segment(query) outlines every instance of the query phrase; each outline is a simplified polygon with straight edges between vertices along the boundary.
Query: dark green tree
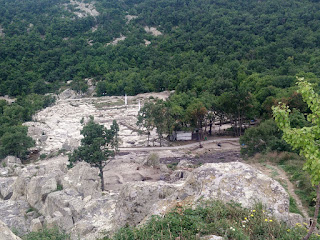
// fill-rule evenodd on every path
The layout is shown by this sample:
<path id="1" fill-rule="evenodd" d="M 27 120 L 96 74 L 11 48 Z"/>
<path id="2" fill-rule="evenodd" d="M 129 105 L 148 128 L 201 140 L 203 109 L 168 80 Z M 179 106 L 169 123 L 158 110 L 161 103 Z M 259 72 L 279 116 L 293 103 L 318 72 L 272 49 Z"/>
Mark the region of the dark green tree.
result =
<path id="1" fill-rule="evenodd" d="M 7 128 L 5 133 L 4 133 L 0 139 L 0 156 L 3 157 L 10 155 L 12 155 L 23 159 L 26 158 L 28 152 L 28 148 L 33 147 L 34 145 L 34 141 L 31 137 L 27 136 L 27 127 L 23 126 L 14 126 Z"/>
<path id="2" fill-rule="evenodd" d="M 199 145 L 201 148 L 201 135 L 203 126 L 205 119 L 206 116 L 208 112 L 206 108 L 202 102 L 196 102 L 190 105 L 189 105 L 186 111 L 186 115 L 189 120 L 191 126 L 196 128 L 198 137 Z"/>
<path id="3" fill-rule="evenodd" d="M 88 163 L 93 167 L 97 167 L 100 171 L 99 175 L 101 179 L 101 190 L 104 191 L 104 181 L 103 168 L 111 161 L 115 154 L 118 149 L 118 135 L 119 127 L 116 121 L 114 120 L 109 130 L 102 125 L 98 124 L 94 122 L 94 119 L 91 115 L 89 122 L 85 125 L 81 131 L 81 133 L 84 137 L 81 141 L 80 147 L 73 152 L 73 153 L 69 155 L 69 160 L 70 162 L 69 167 L 73 167 L 73 163 L 80 161 L 84 161 Z"/>
<path id="4" fill-rule="evenodd" d="M 148 145 L 149 147 L 150 133 L 154 128 L 154 123 L 152 115 L 153 111 L 154 104 L 150 102 L 146 102 L 143 107 L 142 107 L 138 113 L 138 119 L 137 123 L 136 123 L 139 128 L 142 128 L 146 129 L 148 137 L 147 147 Z"/>

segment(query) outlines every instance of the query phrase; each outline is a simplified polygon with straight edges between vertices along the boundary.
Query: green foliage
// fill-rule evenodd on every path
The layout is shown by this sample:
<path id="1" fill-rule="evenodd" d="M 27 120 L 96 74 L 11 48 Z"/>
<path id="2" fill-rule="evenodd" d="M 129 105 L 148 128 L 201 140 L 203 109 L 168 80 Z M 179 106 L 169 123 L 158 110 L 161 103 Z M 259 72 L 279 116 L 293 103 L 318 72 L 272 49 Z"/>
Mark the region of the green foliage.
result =
<path id="1" fill-rule="evenodd" d="M 246 130 L 244 135 L 240 137 L 241 150 L 241 154 L 245 156 L 252 156 L 257 153 L 266 153 L 270 151 L 290 151 L 290 146 L 282 138 L 282 133 L 277 126 L 274 120 L 270 119 L 263 122 L 257 127 L 252 127 Z"/>
<path id="2" fill-rule="evenodd" d="M 32 138 L 28 136 L 27 135 L 27 127 L 23 126 L 14 126 L 12 127 L 11 127 L 1 136 L 0 141 L 1 145 L 0 146 L 0 157 L 2 158 L 8 155 L 11 155 L 16 156 L 23 159 L 27 156 L 28 148 L 34 146 L 34 142 Z"/>
<path id="3" fill-rule="evenodd" d="M 61 232 L 58 229 L 54 228 L 56 229 L 44 229 L 37 232 L 32 232 L 22 237 L 23 240 L 69 240 L 71 239 L 69 235 Z"/>
<path id="4" fill-rule="evenodd" d="M 289 114 L 291 111 L 287 106 L 279 104 L 279 106 L 273 107 L 274 116 L 277 123 L 279 127 L 283 132 L 283 139 L 291 145 L 295 149 L 299 150 L 301 155 L 306 158 L 306 162 L 303 169 L 309 173 L 311 177 L 312 184 L 315 185 L 319 184 L 320 180 L 320 163 L 319 161 L 320 157 L 319 144 L 318 144 L 320 137 L 320 100 L 318 94 L 314 92 L 310 82 L 309 83 L 302 78 L 298 78 L 298 82 L 299 90 L 304 100 L 308 105 L 312 113 L 308 114 L 307 117 L 308 121 L 312 123 L 312 126 L 300 128 L 291 128 Z"/>
<path id="5" fill-rule="evenodd" d="M 85 91 L 84 79 L 89 77 L 97 79 L 97 95 L 133 94 L 150 91 L 175 90 L 182 93 L 192 89 L 197 95 L 207 92 L 217 95 L 232 90 L 232 82 L 247 76 L 261 77 L 265 91 L 259 93 L 259 98 L 262 102 L 265 96 L 273 96 L 277 89 L 292 87 L 295 75 L 303 71 L 319 75 L 319 54 L 317 41 L 319 37 L 318 13 L 320 8 L 320 2 L 291 0 L 282 2 L 275 0 L 264 1 L 260 5 L 251 0 L 241 1 L 212 1 L 200 0 L 196 2 L 168 0 L 160 1 L 153 0 L 129 1 L 96 0 L 94 4 L 100 15 L 95 17 L 89 16 L 80 19 L 72 12 L 76 10 L 74 6 L 62 6 L 68 2 L 61 0 L 52 2 L 32 0 L 22 3 L 16 0 L 0 0 L 0 24 L 5 34 L 0 40 L 0 94 L 21 95 L 33 93 L 40 94 L 57 90 L 69 80 L 74 80 L 72 87 L 79 91 Z M 146 33 L 143 29 L 146 25 L 156 26 L 164 35 L 156 37 Z M 121 35 L 127 38 L 116 45 L 106 45 Z M 128 13 L 139 17 L 126 24 L 125 17 Z M 144 46 L 144 39 L 152 41 L 150 46 Z"/>
<path id="6" fill-rule="evenodd" d="M 312 185 L 317 187 L 315 211 L 313 221 L 307 235 L 302 239 L 308 240 L 311 234 L 314 230 L 319 216 L 320 198 L 320 152 L 319 148 L 320 130 L 320 102 L 319 95 L 314 90 L 311 84 L 302 77 L 301 78 L 297 77 L 298 81 L 297 83 L 304 102 L 306 102 L 312 113 L 307 114 L 307 119 L 311 124 L 311 126 L 300 128 L 292 128 L 290 122 L 289 114 L 291 111 L 287 105 L 281 103 L 277 106 L 272 108 L 275 119 L 279 127 L 283 132 L 283 139 L 291 145 L 295 149 L 299 150 L 301 156 L 303 156 L 306 160 L 303 169 L 307 171 L 310 175 Z"/>
<path id="7" fill-rule="evenodd" d="M 248 239 L 263 240 L 274 239 L 285 240 L 300 239 L 306 232 L 306 226 L 302 223 L 291 229 L 283 223 L 281 223 L 274 219 L 261 205 L 257 205 L 254 209 L 245 209 L 236 204 L 230 203 L 226 204 L 219 201 L 213 201 L 200 204 L 195 208 L 185 207 L 187 208 L 178 207 L 163 217 L 153 216 L 150 221 L 146 224 L 137 228 L 131 227 L 126 227 L 121 229 L 111 238 L 105 237 L 104 240 L 120 240 L 125 239 L 132 240 L 137 239 L 141 240 L 154 239 L 177 239 L 177 238 L 189 240 L 194 239 L 199 239 L 199 236 L 210 235 L 215 235 L 222 236 L 228 239 L 233 239 L 250 240 Z M 314 234 L 311 239 L 318 239 Z"/>
<path id="8" fill-rule="evenodd" d="M 58 182 L 56 191 L 62 191 L 63 189 L 63 185 L 59 183 Z"/>
<path id="9" fill-rule="evenodd" d="M 148 138 L 148 146 L 149 144 L 149 139 L 150 131 L 155 128 L 158 135 L 158 137 L 160 141 L 160 147 L 162 143 L 163 134 L 168 133 L 168 129 L 171 129 L 169 112 L 165 102 L 162 100 L 157 99 L 155 102 L 148 102 L 144 104 L 144 105 L 141 109 L 138 114 L 138 117 L 137 126 L 144 128 L 147 130 Z"/>
<path id="10" fill-rule="evenodd" d="M 53 97 L 47 96 L 43 96 L 35 94 L 33 94 L 23 97 L 19 97 L 16 102 L 8 105 L 5 101 L 1 101 L 0 106 L 0 157 L 4 157 L 8 155 L 12 155 L 16 156 L 20 158 L 25 158 L 27 155 L 27 149 L 34 146 L 34 142 L 31 137 L 27 137 L 27 127 L 21 125 L 23 122 L 28 121 L 32 119 L 32 115 L 37 111 L 43 108 L 51 105 L 55 100 Z"/>
<path id="11" fill-rule="evenodd" d="M 99 168 L 100 171 L 101 185 L 102 190 L 104 190 L 103 172 L 103 168 L 111 161 L 111 157 L 115 156 L 118 146 L 118 135 L 119 127 L 116 121 L 114 120 L 109 130 L 102 125 L 98 124 L 94 122 L 94 119 L 91 115 L 89 122 L 85 125 L 81 131 L 81 134 L 85 137 L 81 141 L 81 146 L 69 155 L 69 167 L 73 167 L 74 163 L 79 161 L 83 161 L 88 162 L 91 166 Z"/>

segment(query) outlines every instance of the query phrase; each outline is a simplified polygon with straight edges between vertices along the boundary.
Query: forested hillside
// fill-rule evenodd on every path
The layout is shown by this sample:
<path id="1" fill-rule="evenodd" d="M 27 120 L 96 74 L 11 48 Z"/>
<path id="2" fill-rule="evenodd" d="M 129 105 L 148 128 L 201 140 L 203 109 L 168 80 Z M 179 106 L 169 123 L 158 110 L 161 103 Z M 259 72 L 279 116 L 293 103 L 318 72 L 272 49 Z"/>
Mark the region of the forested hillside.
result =
<path id="1" fill-rule="evenodd" d="M 247 0 L 243 1 L 203 0 L 192 1 L 186 0 L 146 0 L 136 1 L 132 0 L 116 1 L 109 0 L 85 1 L 90 9 L 95 8 L 93 12 L 80 15 L 76 5 L 64 0 L 32 0 L 26 1 L 10 0 L 0 0 L 0 23 L 1 27 L 0 54 L 0 93 L 14 96 L 33 93 L 41 94 L 56 90 L 69 79 L 78 82 L 75 87 L 84 85 L 83 79 L 89 77 L 101 82 L 98 86 L 98 94 L 136 94 L 142 92 L 175 89 L 181 92 L 192 90 L 197 94 L 207 91 L 218 96 L 223 91 L 234 88 L 234 81 L 239 79 L 239 75 L 252 76 L 263 80 L 260 87 L 268 87 L 269 94 L 274 94 L 274 88 L 283 88 L 291 86 L 295 80 L 294 76 L 300 72 L 310 72 L 319 75 L 320 54 L 318 47 L 320 40 L 320 5 L 318 1 L 299 0 L 279 1 L 275 0 L 257 1 Z M 144 26 L 155 27 L 163 34 L 155 37 L 144 30 Z M 125 40 L 119 41 L 117 45 L 107 45 L 119 36 L 126 36 Z M 138 16 L 129 22 L 125 15 Z M 145 47 L 145 40 L 152 43 Z"/>

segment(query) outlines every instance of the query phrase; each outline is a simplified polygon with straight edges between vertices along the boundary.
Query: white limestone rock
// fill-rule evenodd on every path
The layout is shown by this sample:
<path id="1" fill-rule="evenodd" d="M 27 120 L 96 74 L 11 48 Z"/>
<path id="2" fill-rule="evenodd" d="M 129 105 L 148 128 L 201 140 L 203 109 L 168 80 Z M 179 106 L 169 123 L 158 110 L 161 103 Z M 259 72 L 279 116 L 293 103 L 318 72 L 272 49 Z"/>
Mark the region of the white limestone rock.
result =
<path id="1" fill-rule="evenodd" d="M 21 238 L 17 236 L 9 229 L 7 225 L 0 220 L 0 240 L 21 240 Z"/>
<path id="2" fill-rule="evenodd" d="M 31 222 L 30 229 L 31 232 L 37 232 L 43 229 L 43 226 L 41 220 L 39 218 L 35 218 L 37 219 L 33 219 Z"/>
<path id="3" fill-rule="evenodd" d="M 24 234 L 28 232 L 29 230 L 30 224 L 32 220 L 36 217 L 36 213 L 32 211 L 30 211 L 30 207 L 28 203 L 25 201 L 20 200 L 18 201 L 14 201 L 8 200 L 6 201 L 1 201 L 0 204 L 0 221 L 4 222 L 10 229 L 14 229 L 20 234 Z"/>
<path id="4" fill-rule="evenodd" d="M 100 169 L 91 167 L 88 163 L 84 162 L 80 162 L 75 165 L 75 167 L 71 168 L 68 172 L 62 179 L 62 184 L 64 189 L 66 188 L 70 188 L 74 189 L 84 198 L 88 196 L 90 196 L 97 197 L 101 195 L 101 181 L 99 175 L 99 170 Z"/>
<path id="5" fill-rule="evenodd" d="M 248 208 L 253 207 L 256 203 L 261 202 L 271 214 L 280 220 L 287 221 L 290 219 L 289 208 L 289 197 L 285 190 L 279 183 L 263 174 L 261 172 L 246 164 L 238 162 L 230 163 L 214 163 L 206 164 L 195 170 L 185 181 L 180 181 L 176 183 L 155 182 L 157 183 L 146 182 L 129 183 L 123 187 L 120 193 L 116 208 L 116 213 L 115 220 L 118 225 L 122 226 L 126 224 L 135 225 L 144 221 L 154 214 L 163 214 L 170 210 L 179 201 L 194 203 L 199 199 L 207 200 L 212 199 L 221 200 L 227 202 L 233 201 L 239 203 L 244 207 Z"/>
<path id="6" fill-rule="evenodd" d="M 28 184 L 26 190 L 26 196 L 27 200 L 30 205 L 38 210 L 42 208 L 48 194 L 57 190 L 57 182 L 55 178 L 56 177 L 52 177 L 38 176 L 37 177 L 33 177 Z"/>
<path id="7" fill-rule="evenodd" d="M 0 198 L 6 200 L 10 199 L 13 193 L 13 184 L 15 181 L 17 177 L 0 177 Z"/>

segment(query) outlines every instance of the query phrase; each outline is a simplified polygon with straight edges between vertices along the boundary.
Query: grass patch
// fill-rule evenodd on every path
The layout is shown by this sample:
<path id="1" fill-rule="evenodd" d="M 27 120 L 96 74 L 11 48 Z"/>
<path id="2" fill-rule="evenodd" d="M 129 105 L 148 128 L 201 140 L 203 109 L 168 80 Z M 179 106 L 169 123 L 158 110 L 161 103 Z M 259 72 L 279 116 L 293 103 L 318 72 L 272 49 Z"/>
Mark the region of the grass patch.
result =
<path id="1" fill-rule="evenodd" d="M 289 199 L 290 203 L 289 210 L 291 213 L 297 213 L 303 216 L 303 215 L 299 209 L 295 200 L 291 195 Z"/>
<path id="2" fill-rule="evenodd" d="M 69 240 L 71 239 L 69 235 L 62 232 L 56 228 L 54 229 L 44 229 L 38 232 L 32 232 L 22 237 L 23 240 Z"/>
<path id="3" fill-rule="evenodd" d="M 237 204 L 232 203 L 226 204 L 219 201 L 204 202 L 194 209 L 178 207 L 163 217 L 153 216 L 149 222 L 140 227 L 125 227 L 121 229 L 112 237 L 107 236 L 102 240 L 149 240 L 151 239 L 156 240 L 160 239 L 171 240 L 179 239 L 190 240 L 194 240 L 198 239 L 202 236 L 211 235 L 221 236 L 227 239 L 248 240 L 252 239 L 257 240 L 270 240 L 268 239 L 286 240 L 301 239 L 306 233 L 306 229 L 302 223 L 291 229 L 284 224 L 279 222 L 268 214 L 266 210 L 259 204 L 253 209 L 247 209 L 243 208 Z M 315 240 L 320 238 L 312 234 L 310 239 Z"/>

